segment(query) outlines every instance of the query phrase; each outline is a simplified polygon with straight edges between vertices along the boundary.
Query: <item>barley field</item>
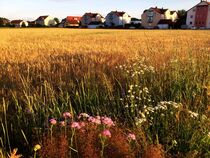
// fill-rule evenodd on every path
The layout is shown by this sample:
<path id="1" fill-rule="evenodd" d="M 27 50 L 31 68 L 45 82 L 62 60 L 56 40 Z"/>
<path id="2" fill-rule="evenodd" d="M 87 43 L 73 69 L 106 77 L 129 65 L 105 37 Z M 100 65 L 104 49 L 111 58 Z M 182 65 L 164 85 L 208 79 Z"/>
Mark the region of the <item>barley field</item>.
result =
<path id="1" fill-rule="evenodd" d="M 84 158 L 96 158 L 100 157 L 109 158 L 133 158 L 137 157 L 150 158 L 177 157 L 197 157 L 206 158 L 210 157 L 210 44 L 210 32 L 206 30 L 116 30 L 97 29 L 95 30 L 79 29 L 37 28 L 35 29 L 0 29 L 0 156 L 13 158 L 21 153 L 23 157 L 58 158 Z M 18 147 L 18 154 L 14 149 Z"/>

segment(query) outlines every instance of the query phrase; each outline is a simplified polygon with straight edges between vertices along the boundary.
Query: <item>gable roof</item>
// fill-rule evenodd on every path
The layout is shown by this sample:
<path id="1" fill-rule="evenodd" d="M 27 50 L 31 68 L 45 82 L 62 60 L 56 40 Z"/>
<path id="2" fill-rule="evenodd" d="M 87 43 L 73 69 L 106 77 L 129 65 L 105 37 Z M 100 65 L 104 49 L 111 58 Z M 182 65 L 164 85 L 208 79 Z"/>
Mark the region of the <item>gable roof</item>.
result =
<path id="1" fill-rule="evenodd" d="M 152 9 L 161 14 L 164 14 L 168 9 L 159 8 L 155 7 L 156 8 L 152 8 Z"/>
<path id="2" fill-rule="evenodd" d="M 156 7 L 151 7 L 150 9 L 144 10 L 144 13 L 149 10 L 151 9 L 158 13 L 163 14 L 169 9 L 158 8 Z"/>
<path id="3" fill-rule="evenodd" d="M 192 7 L 188 10 L 185 12 L 187 12 L 193 8 L 199 5 L 199 4 L 204 2 L 205 3 L 207 4 L 205 5 L 210 5 L 210 2 L 208 1 L 200 1 L 199 3 Z"/>
<path id="4" fill-rule="evenodd" d="M 84 17 L 85 15 L 91 17 L 92 18 L 96 18 L 97 15 L 100 15 L 103 19 L 103 16 L 98 13 L 93 13 L 89 12 L 91 13 L 86 13 L 85 12 Z"/>
<path id="5" fill-rule="evenodd" d="M 127 12 L 121 11 L 113 11 L 110 13 L 114 13 L 116 16 L 121 17 Z M 129 15 L 128 15 L 129 17 L 131 16 Z"/>
<path id="6" fill-rule="evenodd" d="M 44 15 L 46 16 L 41 16 L 36 19 L 35 21 L 39 21 L 44 20 L 50 15 Z"/>
<path id="7" fill-rule="evenodd" d="M 67 16 L 65 20 L 65 22 L 67 22 L 73 24 L 79 24 L 81 20 L 81 17 L 79 16 Z"/>
<path id="8" fill-rule="evenodd" d="M 24 20 L 13 20 L 12 19 L 11 24 L 19 24 Z"/>

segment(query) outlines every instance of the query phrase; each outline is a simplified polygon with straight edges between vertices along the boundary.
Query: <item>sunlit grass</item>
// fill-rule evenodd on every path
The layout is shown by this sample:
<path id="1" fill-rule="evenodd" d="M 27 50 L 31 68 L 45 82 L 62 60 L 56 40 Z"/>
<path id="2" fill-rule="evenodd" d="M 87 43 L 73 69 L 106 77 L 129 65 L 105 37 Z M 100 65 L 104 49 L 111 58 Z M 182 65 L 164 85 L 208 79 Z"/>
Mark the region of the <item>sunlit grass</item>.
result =
<path id="1" fill-rule="evenodd" d="M 160 141 L 168 153 L 177 154 L 179 151 L 185 153 L 197 150 L 201 157 L 207 150 L 201 147 L 197 148 L 187 143 L 190 142 L 198 142 L 197 146 L 202 144 L 199 132 L 202 131 L 204 136 L 209 129 L 208 125 L 203 122 L 199 124 L 202 114 L 206 116 L 209 123 L 209 113 L 208 108 L 209 104 L 210 70 L 210 35 L 209 31 L 169 30 L 165 31 L 155 30 L 111 30 L 99 29 L 95 30 L 79 29 L 54 29 L 0 29 L 0 108 L 1 138 L 0 142 L 3 150 L 11 150 L 16 147 L 24 154 L 31 154 L 32 144 L 41 142 L 42 134 L 49 130 L 49 118 L 59 118 L 64 111 L 69 111 L 75 116 L 82 112 L 86 112 L 94 116 L 99 115 L 105 115 L 110 116 L 116 120 L 122 127 L 133 129 L 137 128 L 143 130 L 148 143 L 153 143 Z M 167 111 L 166 121 L 163 123 L 157 120 L 164 120 L 162 117 L 158 118 L 161 113 L 153 114 L 148 114 L 147 119 L 151 124 L 138 123 L 142 115 L 147 113 L 145 109 L 156 107 L 162 101 L 172 101 L 174 104 L 179 103 L 183 106 L 177 110 Z M 189 112 L 199 113 L 197 121 L 195 121 L 188 116 Z M 178 146 L 176 147 L 169 144 L 176 139 Z M 197 129 L 192 131 L 194 125 Z M 182 114 L 186 116 L 185 120 Z M 170 111 L 174 114 L 170 115 Z M 170 122 L 173 126 L 169 126 Z M 180 130 L 179 126 L 183 126 Z M 168 134 L 169 131 L 173 132 Z"/>

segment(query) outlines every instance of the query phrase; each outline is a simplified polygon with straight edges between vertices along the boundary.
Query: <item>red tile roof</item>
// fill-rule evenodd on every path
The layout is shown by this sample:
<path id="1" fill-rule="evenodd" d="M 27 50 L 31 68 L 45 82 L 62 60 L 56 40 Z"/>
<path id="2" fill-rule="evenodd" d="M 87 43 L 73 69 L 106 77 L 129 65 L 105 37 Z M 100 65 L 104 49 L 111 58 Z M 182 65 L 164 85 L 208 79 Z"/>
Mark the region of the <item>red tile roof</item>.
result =
<path id="1" fill-rule="evenodd" d="M 67 16 L 66 20 L 65 21 L 71 24 L 79 24 L 81 20 L 82 17 L 78 16 Z"/>
<path id="2" fill-rule="evenodd" d="M 40 17 L 35 20 L 37 21 L 44 20 L 49 16 L 47 15 L 45 16 L 40 16 Z"/>
<path id="3" fill-rule="evenodd" d="M 152 8 L 152 9 L 161 14 L 164 14 L 168 9 L 159 8 L 155 7 L 156 8 Z"/>
<path id="4" fill-rule="evenodd" d="M 13 20 L 12 19 L 11 24 L 19 24 L 24 20 Z"/>

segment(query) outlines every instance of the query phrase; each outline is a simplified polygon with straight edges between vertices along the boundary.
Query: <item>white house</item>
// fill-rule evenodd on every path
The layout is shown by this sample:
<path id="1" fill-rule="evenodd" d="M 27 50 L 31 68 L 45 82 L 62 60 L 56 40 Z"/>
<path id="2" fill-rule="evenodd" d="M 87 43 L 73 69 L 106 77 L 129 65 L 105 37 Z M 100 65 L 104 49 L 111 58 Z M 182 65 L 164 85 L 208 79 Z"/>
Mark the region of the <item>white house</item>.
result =
<path id="1" fill-rule="evenodd" d="M 131 20 L 131 16 L 130 16 L 125 12 L 111 11 L 111 12 L 107 14 L 105 24 L 107 25 L 105 26 L 112 27 L 123 26 L 124 28 L 125 24 L 130 24 Z"/>
<path id="2" fill-rule="evenodd" d="M 55 21 L 55 18 L 48 15 L 46 16 L 41 16 L 35 20 L 36 25 L 39 24 L 37 25 L 44 26 L 54 26 L 58 23 Z"/>
<path id="3" fill-rule="evenodd" d="M 18 28 L 19 27 L 28 27 L 28 22 L 23 20 L 12 20 L 11 23 L 11 25 L 13 25 Z"/>
<path id="4" fill-rule="evenodd" d="M 86 27 L 92 22 L 94 22 L 95 24 L 95 22 L 103 24 L 105 21 L 104 17 L 98 13 L 86 13 L 82 16 L 81 21 L 81 25 Z"/>
<path id="5" fill-rule="evenodd" d="M 210 2 L 202 0 L 201 1 L 201 2 L 194 6 L 190 9 L 187 11 L 187 15 L 186 24 L 188 27 L 189 28 L 208 28 L 209 30 L 210 26 Z"/>

